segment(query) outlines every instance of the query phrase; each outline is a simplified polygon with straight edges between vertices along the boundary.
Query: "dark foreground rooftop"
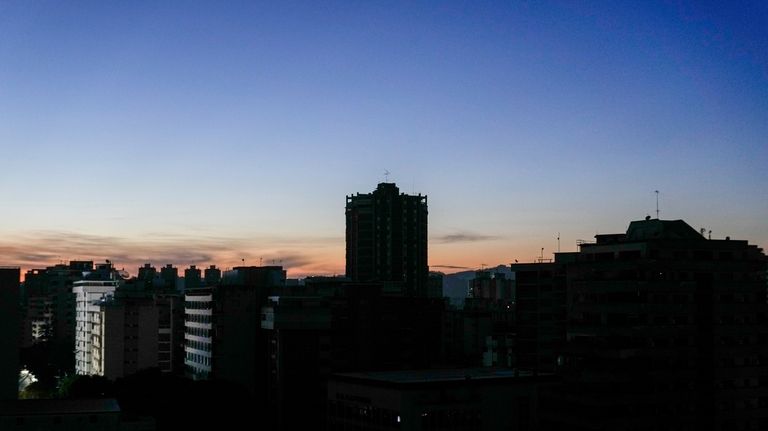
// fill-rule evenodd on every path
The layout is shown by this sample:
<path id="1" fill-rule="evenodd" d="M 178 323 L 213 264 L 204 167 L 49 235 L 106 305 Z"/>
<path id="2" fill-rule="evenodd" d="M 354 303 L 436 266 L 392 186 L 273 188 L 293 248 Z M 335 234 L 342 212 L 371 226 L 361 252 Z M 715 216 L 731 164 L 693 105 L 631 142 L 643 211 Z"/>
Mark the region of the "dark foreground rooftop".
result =
<path id="1" fill-rule="evenodd" d="M 111 413 L 120 413 L 119 405 L 115 399 L 40 399 L 38 400 L 6 400 L 0 401 L 0 416 L 28 416 L 76 414 Z"/>
<path id="2" fill-rule="evenodd" d="M 441 383 L 475 381 L 489 382 L 493 381 L 526 380 L 552 377 L 552 374 L 541 374 L 535 375 L 531 372 L 511 369 L 481 368 L 468 368 L 464 369 L 441 369 L 419 370 L 387 371 L 344 373 L 333 374 L 336 379 L 351 381 L 405 385 L 410 384 Z"/>

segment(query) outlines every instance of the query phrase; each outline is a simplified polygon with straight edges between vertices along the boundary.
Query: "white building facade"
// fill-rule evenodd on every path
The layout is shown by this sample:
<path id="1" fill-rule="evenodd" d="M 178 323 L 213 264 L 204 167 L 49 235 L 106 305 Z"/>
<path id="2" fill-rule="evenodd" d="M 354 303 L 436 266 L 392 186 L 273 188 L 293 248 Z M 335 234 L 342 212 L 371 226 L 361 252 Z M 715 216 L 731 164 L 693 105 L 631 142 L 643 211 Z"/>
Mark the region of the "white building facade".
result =
<path id="1" fill-rule="evenodd" d="M 84 280 L 74 282 L 72 290 L 76 297 L 75 359 L 75 370 L 77 374 L 84 375 L 98 374 L 93 365 L 93 342 L 95 338 L 100 341 L 102 333 L 101 326 L 102 320 L 99 315 L 101 311 L 100 302 L 108 296 L 112 296 L 119 285 L 119 281 L 94 281 Z"/>
<path id="2" fill-rule="evenodd" d="M 193 291 L 188 291 L 185 295 L 185 340 L 184 344 L 185 352 L 185 365 L 186 373 L 190 378 L 203 380 L 208 379 L 212 369 L 212 337 L 213 297 L 211 290 L 207 289 L 197 289 Z"/>

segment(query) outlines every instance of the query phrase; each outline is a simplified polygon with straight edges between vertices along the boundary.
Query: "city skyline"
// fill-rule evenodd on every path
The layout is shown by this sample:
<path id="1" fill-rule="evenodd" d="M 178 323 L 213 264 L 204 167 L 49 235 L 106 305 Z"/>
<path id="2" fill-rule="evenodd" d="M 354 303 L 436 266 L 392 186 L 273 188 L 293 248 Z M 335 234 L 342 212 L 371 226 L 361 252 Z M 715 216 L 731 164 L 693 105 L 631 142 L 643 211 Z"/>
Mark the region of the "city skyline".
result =
<path id="1" fill-rule="evenodd" d="M 765 248 L 768 244 L 767 198 L 768 120 L 768 10 L 761 4 L 722 5 L 702 3 L 622 5 L 489 3 L 479 6 L 454 2 L 438 5 L 311 4 L 272 5 L 191 3 L 185 8 L 144 4 L 71 6 L 46 3 L 6 3 L 0 6 L 0 141 L 6 163 L 0 171 L 3 198 L 0 224 L 0 261 L 30 269 L 75 259 L 110 260 L 132 273 L 143 263 L 229 267 L 282 261 L 292 277 L 344 273 L 344 195 L 369 191 L 388 179 L 406 192 L 429 195 L 429 263 L 432 270 L 451 271 L 531 260 L 557 251 L 559 232 L 561 251 L 575 250 L 577 239 L 591 240 L 596 233 L 623 232 L 630 221 L 655 215 L 655 190 L 660 190 L 661 219 L 681 219 L 720 238 L 744 239 Z"/>

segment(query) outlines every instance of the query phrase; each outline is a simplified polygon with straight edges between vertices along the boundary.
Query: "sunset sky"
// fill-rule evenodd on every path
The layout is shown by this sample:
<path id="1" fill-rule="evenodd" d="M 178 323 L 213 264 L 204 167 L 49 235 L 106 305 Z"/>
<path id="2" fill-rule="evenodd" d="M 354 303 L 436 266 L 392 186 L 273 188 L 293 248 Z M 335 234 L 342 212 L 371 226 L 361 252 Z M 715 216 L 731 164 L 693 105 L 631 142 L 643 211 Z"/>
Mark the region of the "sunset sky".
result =
<path id="1" fill-rule="evenodd" d="M 430 266 L 446 271 L 532 260 L 544 248 L 546 257 L 556 250 L 559 231 L 562 251 L 575 250 L 576 240 L 625 230 L 629 222 L 655 214 L 657 189 L 662 219 L 684 219 L 695 228 L 712 230 L 712 238 L 746 239 L 762 248 L 768 246 L 768 2 L 525 2 L 282 2 L 52 2 L 0 1 L 0 265 L 40 267 L 71 259 L 111 260 L 133 274 L 142 262 L 228 266 L 282 261 L 291 276 L 344 273 L 344 195 L 373 191 L 387 169 L 403 191 L 429 195 Z"/>

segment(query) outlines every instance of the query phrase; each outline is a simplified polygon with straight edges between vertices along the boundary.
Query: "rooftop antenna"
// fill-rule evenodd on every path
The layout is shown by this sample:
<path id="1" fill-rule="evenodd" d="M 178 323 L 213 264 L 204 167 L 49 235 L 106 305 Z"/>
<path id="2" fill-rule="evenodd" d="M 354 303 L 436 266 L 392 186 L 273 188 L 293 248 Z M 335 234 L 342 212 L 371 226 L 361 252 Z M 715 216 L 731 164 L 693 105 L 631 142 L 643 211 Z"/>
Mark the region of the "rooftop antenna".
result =
<path id="1" fill-rule="evenodd" d="M 557 235 L 558 251 L 559 254 L 561 250 L 560 247 L 560 234 L 558 231 Z"/>
<path id="2" fill-rule="evenodd" d="M 657 219 L 659 219 L 659 191 L 657 190 L 655 190 L 656 198 L 656 211 Z"/>
<path id="3" fill-rule="evenodd" d="M 263 258 L 261 256 L 259 259 L 259 266 L 263 266 L 262 262 Z"/>
<path id="4" fill-rule="evenodd" d="M 390 174 L 390 172 L 389 171 L 385 169 L 384 173 L 385 179 L 385 183 L 389 183 L 388 178 Z"/>

